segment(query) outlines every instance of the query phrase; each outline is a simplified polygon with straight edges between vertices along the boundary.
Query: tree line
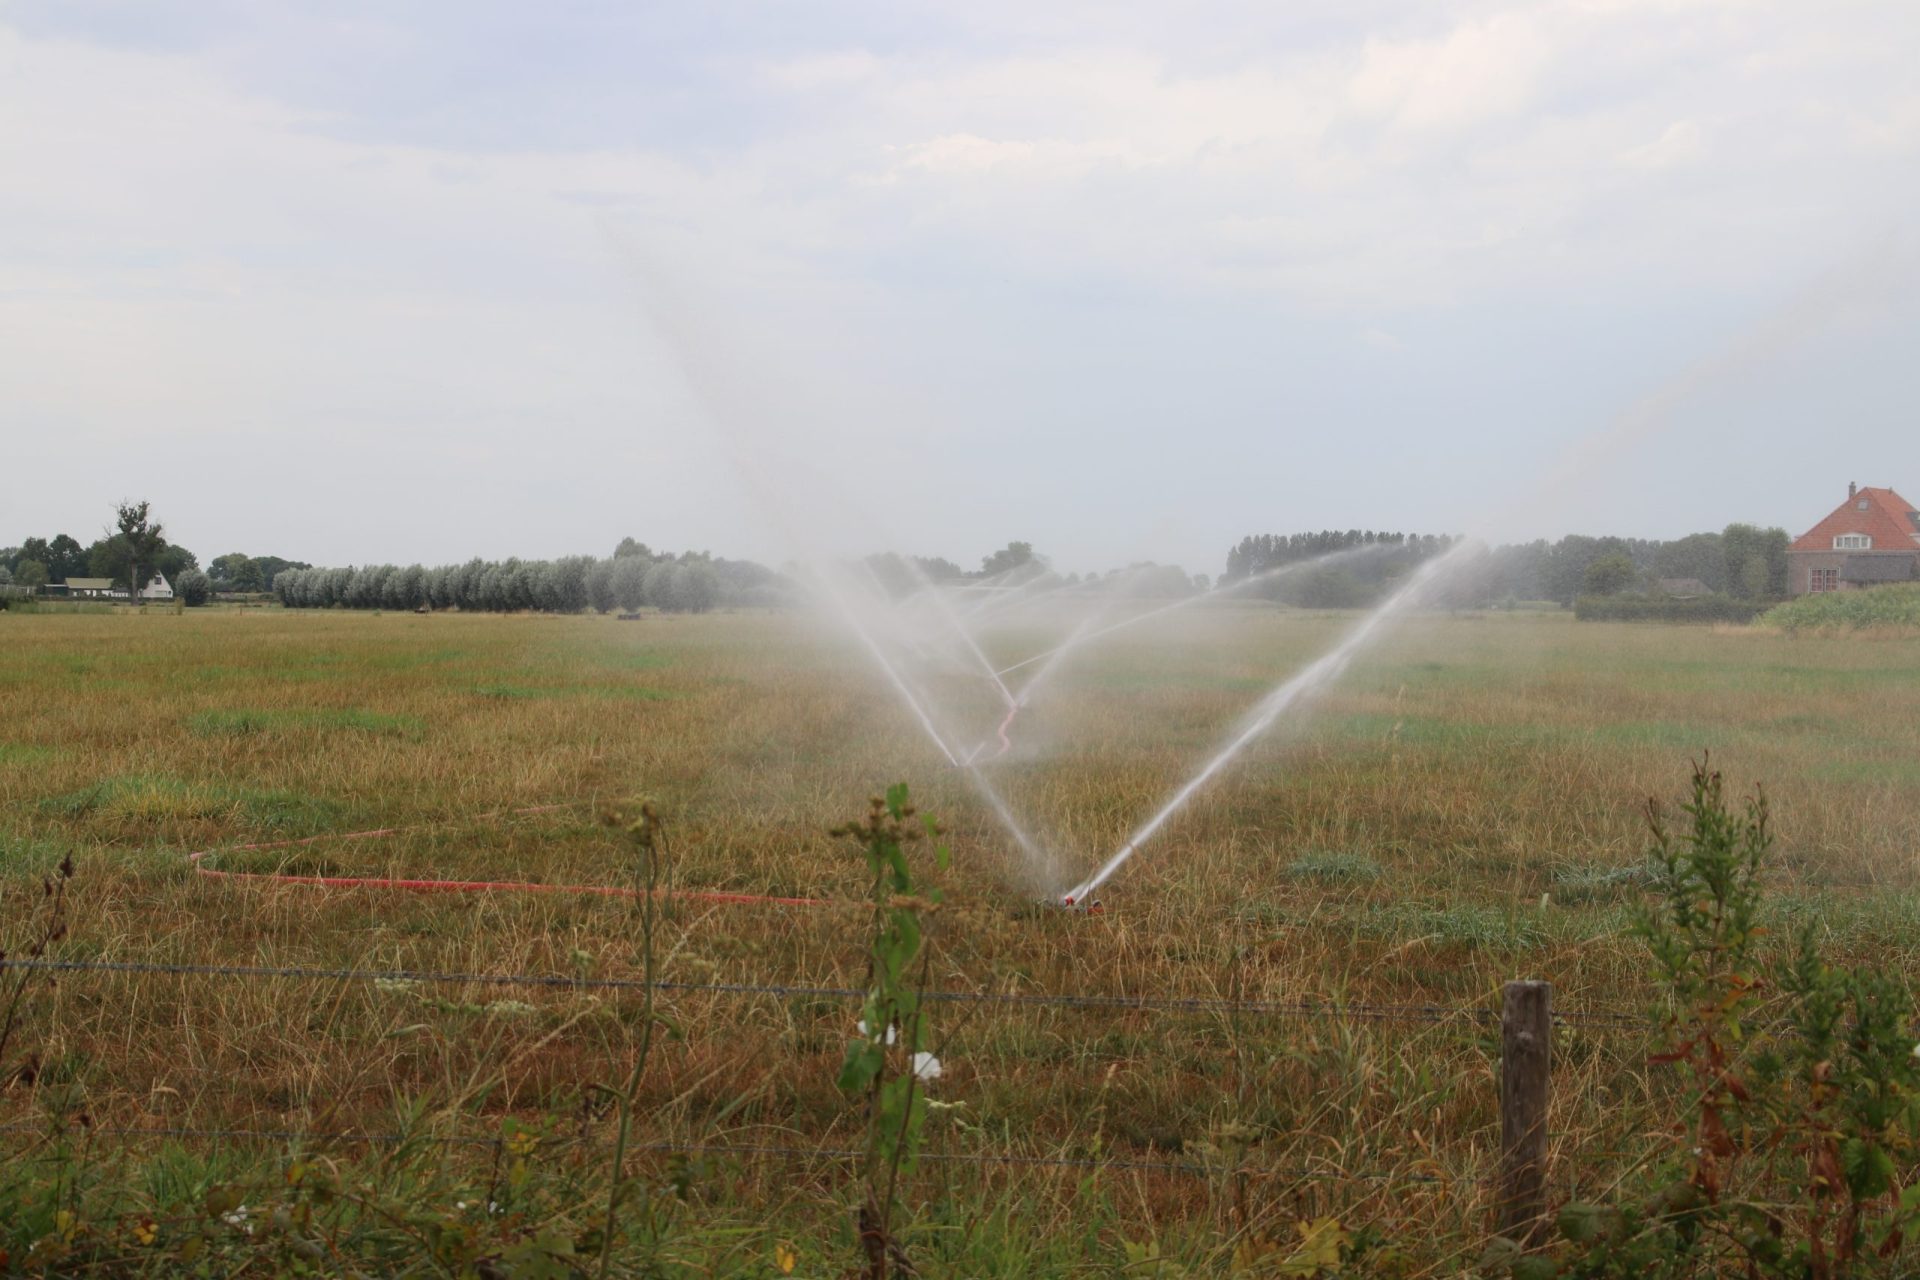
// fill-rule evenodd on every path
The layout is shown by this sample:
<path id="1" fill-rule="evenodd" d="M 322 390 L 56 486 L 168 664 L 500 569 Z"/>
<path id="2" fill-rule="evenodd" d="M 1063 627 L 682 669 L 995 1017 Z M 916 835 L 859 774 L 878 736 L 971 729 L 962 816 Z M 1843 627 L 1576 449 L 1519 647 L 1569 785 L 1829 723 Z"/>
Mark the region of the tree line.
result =
<path id="1" fill-rule="evenodd" d="M 199 569 L 197 557 L 188 549 L 166 541 L 161 526 L 150 521 L 142 504 L 125 504 L 128 528 L 117 527 L 86 546 L 69 534 L 27 538 L 18 546 L 0 548 L 0 567 L 9 583 L 29 589 L 51 584 L 63 584 L 70 578 L 110 579 L 117 587 L 129 587 L 131 573 L 149 581 L 156 571 L 172 582 L 185 573 Z"/>
<path id="2" fill-rule="evenodd" d="M 1745 602 L 1778 599 L 1786 595 L 1790 538 L 1785 530 L 1735 522 L 1719 532 L 1697 533 L 1667 541 L 1606 536 L 1569 535 L 1556 541 L 1538 540 L 1489 548 L 1462 565 L 1438 590 L 1460 608 L 1526 601 L 1550 601 L 1571 607 L 1581 596 L 1663 595 L 1662 582 L 1695 580 L 1711 594 Z M 1249 535 L 1229 550 L 1223 583 L 1237 582 L 1275 569 L 1347 551 L 1371 551 L 1364 555 L 1344 556 L 1318 568 L 1251 586 L 1248 593 L 1307 607 L 1350 607 L 1374 602 L 1420 562 L 1452 547 L 1452 537 L 1355 530 L 1310 533 Z"/>
<path id="3" fill-rule="evenodd" d="M 166 577 L 178 597 L 195 606 L 215 594 L 271 591 L 278 574 L 287 568 L 311 568 L 305 563 L 274 556 L 251 556 L 237 552 L 217 557 L 203 570 L 193 552 L 167 539 L 162 525 L 153 518 L 148 502 L 123 502 L 115 507 L 115 527 L 87 546 L 65 532 L 48 537 L 29 537 L 17 546 L 0 548 L 0 585 L 31 592 L 48 585 L 64 585 L 72 578 L 108 579 L 118 588 L 142 588 L 156 572 Z"/>
<path id="4" fill-rule="evenodd" d="M 1789 536 L 1785 530 L 1735 522 L 1719 532 L 1702 532 L 1667 541 L 1605 536 L 1569 535 L 1553 542 L 1542 540 L 1496 547 L 1463 575 L 1485 601 L 1546 600 L 1570 606 L 1581 596 L 1610 596 L 1631 593 L 1660 596 L 1663 582 L 1694 580 L 1710 593 L 1741 601 L 1782 599 L 1787 593 Z"/>
<path id="5" fill-rule="evenodd" d="M 548 560 L 481 560 L 437 566 L 387 564 L 281 570 L 275 581 L 275 591 L 287 608 L 454 609 L 471 612 L 635 612 L 646 606 L 669 612 L 699 613 L 718 607 L 771 607 L 788 601 L 788 585 L 777 573 L 753 562 L 715 557 L 706 552 L 655 553 L 644 544 L 625 538 L 611 558 L 577 556 Z"/>
<path id="6" fill-rule="evenodd" d="M 1250 584 L 1240 594 L 1308 608 L 1355 607 L 1373 602 L 1420 563 L 1452 548 L 1454 537 L 1368 530 L 1324 530 L 1283 535 L 1250 535 L 1230 549 L 1221 583 L 1225 586 L 1343 552 L 1359 553 L 1295 574 L 1283 574 Z"/>

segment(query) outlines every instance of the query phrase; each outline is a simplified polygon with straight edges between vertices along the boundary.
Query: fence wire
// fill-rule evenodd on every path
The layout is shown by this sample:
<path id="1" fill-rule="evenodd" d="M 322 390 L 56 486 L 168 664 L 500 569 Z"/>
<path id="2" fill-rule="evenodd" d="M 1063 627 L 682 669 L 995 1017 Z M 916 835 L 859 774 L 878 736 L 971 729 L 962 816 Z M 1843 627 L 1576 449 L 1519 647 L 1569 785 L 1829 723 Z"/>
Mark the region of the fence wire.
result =
<path id="1" fill-rule="evenodd" d="M 766 983 L 718 983 L 588 977 L 575 975 L 495 973 L 426 970 L 206 964 L 158 962 L 20 958 L 0 960 L 0 970 L 82 973 L 145 974 L 249 980 L 281 979 L 441 985 L 488 985 L 587 991 L 604 990 L 641 991 L 651 986 L 655 993 L 847 1000 L 864 1000 L 867 992 L 856 988 Z M 948 990 L 923 993 L 927 1002 L 1021 1008 L 1058 1008 L 1189 1013 L 1421 1024 L 1467 1021 L 1497 1026 L 1499 1011 L 1483 1007 L 1424 1004 L 1349 1004 L 1194 997 L 1006 993 Z M 1646 1028 L 1654 1024 L 1644 1016 L 1606 1009 L 1554 1010 L 1555 1020 L 1573 1026 Z"/>
<path id="2" fill-rule="evenodd" d="M 1437 1174 L 1339 1171 L 1298 1167 L 1214 1166 L 1188 1161 L 1031 1155 L 1001 1152 L 922 1152 L 917 1157 L 922 1163 L 947 1165 L 1074 1169 L 1102 1172 L 1141 1172 L 1193 1177 L 1261 1177 L 1300 1181 L 1428 1185 L 1446 1182 L 1478 1183 L 1478 1178 L 1445 1178 Z M 502 1148 L 505 1139 L 463 1135 L 438 1135 L 218 1127 L 132 1127 L 73 1125 L 90 1136 L 130 1139 L 183 1138 L 212 1141 L 243 1140 L 260 1142 L 399 1146 L 411 1143 L 434 1145 Z M 629 1152 L 722 1158 L 760 1156 L 823 1161 L 863 1160 L 865 1153 L 854 1149 L 747 1143 L 724 1144 L 653 1142 L 628 1145 Z M 0 1126 L 0 1134 L 51 1136 L 47 1126 L 13 1124 Z M 568 1139 L 564 1145 L 608 1147 L 608 1143 Z"/>

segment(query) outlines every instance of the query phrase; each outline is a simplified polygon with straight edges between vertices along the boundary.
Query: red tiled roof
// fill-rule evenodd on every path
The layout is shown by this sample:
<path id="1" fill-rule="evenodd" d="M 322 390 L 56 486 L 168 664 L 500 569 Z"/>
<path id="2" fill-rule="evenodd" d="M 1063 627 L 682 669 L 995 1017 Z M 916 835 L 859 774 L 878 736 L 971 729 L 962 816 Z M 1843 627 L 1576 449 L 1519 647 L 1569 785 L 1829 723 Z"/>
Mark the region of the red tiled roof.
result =
<path id="1" fill-rule="evenodd" d="M 1872 550 L 1920 550 L 1920 516 L 1912 505 L 1889 488 L 1864 487 L 1791 545 L 1793 551 L 1833 551 L 1835 536 L 1843 534 L 1867 534 L 1872 538 Z"/>

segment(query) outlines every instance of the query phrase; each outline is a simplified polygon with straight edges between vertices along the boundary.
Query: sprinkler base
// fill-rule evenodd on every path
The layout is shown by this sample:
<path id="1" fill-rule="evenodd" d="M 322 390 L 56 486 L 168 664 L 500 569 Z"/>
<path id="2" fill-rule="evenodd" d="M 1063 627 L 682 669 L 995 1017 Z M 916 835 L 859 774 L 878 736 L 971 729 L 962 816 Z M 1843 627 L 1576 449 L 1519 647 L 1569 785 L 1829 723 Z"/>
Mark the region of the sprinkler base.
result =
<path id="1" fill-rule="evenodd" d="M 1070 895 L 1055 899 L 1046 900 L 1045 905 L 1064 911 L 1083 914 L 1104 914 L 1104 907 L 1098 898 L 1087 898 L 1077 899 Z"/>

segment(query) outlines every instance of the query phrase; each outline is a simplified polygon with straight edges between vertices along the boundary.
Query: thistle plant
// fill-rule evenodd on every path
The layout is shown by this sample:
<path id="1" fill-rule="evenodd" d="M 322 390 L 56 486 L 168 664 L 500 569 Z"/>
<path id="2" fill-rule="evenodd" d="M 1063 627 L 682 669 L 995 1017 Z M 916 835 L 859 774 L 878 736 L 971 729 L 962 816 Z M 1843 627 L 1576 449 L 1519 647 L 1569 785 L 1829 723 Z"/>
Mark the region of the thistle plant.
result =
<path id="1" fill-rule="evenodd" d="M 625 1082 L 618 1090 L 602 1085 L 591 1086 L 594 1091 L 610 1099 L 618 1114 L 598 1268 L 598 1275 L 607 1275 L 622 1202 L 630 1187 L 625 1174 L 626 1157 L 639 1090 L 645 1076 L 657 1019 L 655 1011 L 655 933 L 660 893 L 661 865 L 670 852 L 666 829 L 651 803 L 640 801 L 632 819 L 621 813 L 604 814 L 603 820 L 621 830 L 634 850 L 643 973 L 640 1043 L 636 1059 Z"/>
<path id="2" fill-rule="evenodd" d="M 868 986 L 855 1038 L 848 1045 L 837 1083 L 846 1094 L 864 1101 L 867 1125 L 856 1218 L 868 1280 L 885 1280 L 891 1271 L 911 1274 L 911 1267 L 892 1229 L 900 1176 L 914 1169 L 928 1106 L 924 1085 L 941 1074 L 940 1060 L 928 1048 L 930 1037 L 922 1002 L 930 953 L 926 948 L 924 918 L 939 907 L 939 889 L 918 886 L 906 850 L 921 839 L 934 840 L 935 867 L 945 870 L 950 851 L 936 840 L 940 831 L 933 818 L 919 816 L 909 802 L 906 784 L 895 784 L 883 798 L 875 797 L 864 820 L 833 829 L 832 834 L 858 845 L 866 859 L 872 915 Z"/>
<path id="3" fill-rule="evenodd" d="M 66 855 L 53 873 L 41 879 L 38 895 L 27 905 L 20 941 L 11 948 L 0 946 L 0 965 L 10 959 L 28 962 L 44 961 L 50 950 L 67 935 L 66 889 L 74 874 L 73 857 Z M 47 973 L 26 966 L 12 969 L 0 989 L 0 1089 L 17 1080 L 31 1085 L 37 1072 L 38 1057 L 30 1052 L 18 1063 L 9 1063 L 8 1055 L 29 992 L 37 979 L 44 985 L 52 985 Z"/>

